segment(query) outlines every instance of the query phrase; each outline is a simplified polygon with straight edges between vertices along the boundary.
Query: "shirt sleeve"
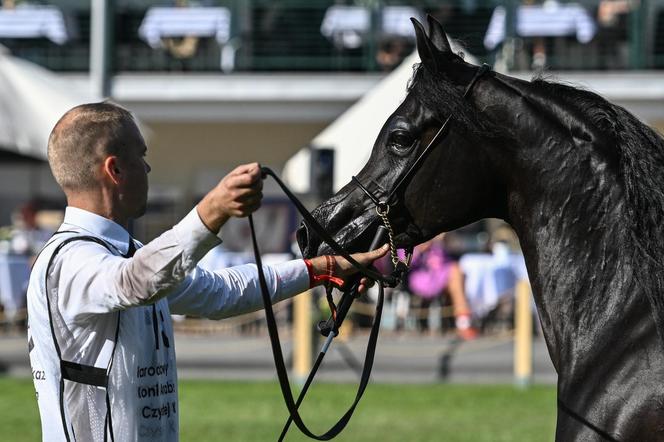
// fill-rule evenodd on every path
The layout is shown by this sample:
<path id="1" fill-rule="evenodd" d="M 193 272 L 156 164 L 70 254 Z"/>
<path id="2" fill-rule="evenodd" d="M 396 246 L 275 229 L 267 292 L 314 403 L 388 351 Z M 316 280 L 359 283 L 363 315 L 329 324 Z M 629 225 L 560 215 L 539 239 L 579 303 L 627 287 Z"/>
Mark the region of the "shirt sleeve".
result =
<path id="1" fill-rule="evenodd" d="M 263 307 L 262 297 L 257 268 L 253 263 L 229 268 L 213 272 L 196 267 L 192 273 L 188 275 L 177 290 L 168 295 L 169 307 L 170 311 L 175 314 L 184 314 L 204 317 L 212 319 L 218 319 L 241 314 L 257 310 Z M 263 267 L 272 303 L 283 300 L 305 291 L 309 288 L 309 275 L 303 260 L 295 260 Z"/>
<path id="2" fill-rule="evenodd" d="M 155 302 L 179 287 L 185 279 L 196 267 L 196 263 L 212 248 L 222 242 L 201 221 L 195 208 L 183 220 L 157 238 L 138 250 L 132 258 L 126 258 L 114 255 L 102 245 L 86 241 L 74 241 L 64 247 L 55 258 L 49 274 L 49 283 L 57 282 L 58 305 L 62 313 L 67 317 L 75 319 L 82 315 L 103 313 Z"/>

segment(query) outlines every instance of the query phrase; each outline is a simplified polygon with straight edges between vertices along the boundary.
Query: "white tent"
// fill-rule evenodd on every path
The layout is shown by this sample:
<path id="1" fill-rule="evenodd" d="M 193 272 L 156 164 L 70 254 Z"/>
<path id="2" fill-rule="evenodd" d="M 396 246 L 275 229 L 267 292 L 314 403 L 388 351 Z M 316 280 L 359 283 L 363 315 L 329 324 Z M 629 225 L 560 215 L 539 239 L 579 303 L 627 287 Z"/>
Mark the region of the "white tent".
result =
<path id="1" fill-rule="evenodd" d="M 416 51 L 406 58 L 399 66 L 312 140 L 310 148 L 330 148 L 335 150 L 334 178 L 333 185 L 335 192 L 351 180 L 351 176 L 358 173 L 367 161 L 376 138 L 383 124 L 405 97 L 407 83 L 413 73 L 412 66 L 420 60 Z M 309 191 L 310 157 L 309 148 L 303 148 L 286 163 L 283 172 L 284 179 L 294 192 L 303 193 Z M 472 63 L 477 63 L 473 57 L 466 55 L 466 60 Z"/>
<path id="2" fill-rule="evenodd" d="M 32 63 L 9 55 L 8 51 L 0 45 L 0 149 L 8 150 L 26 156 L 42 159 L 46 159 L 47 140 L 51 130 L 60 117 L 69 109 L 79 104 L 92 101 L 92 97 L 83 91 L 76 90 L 73 85 L 50 71 Z"/>

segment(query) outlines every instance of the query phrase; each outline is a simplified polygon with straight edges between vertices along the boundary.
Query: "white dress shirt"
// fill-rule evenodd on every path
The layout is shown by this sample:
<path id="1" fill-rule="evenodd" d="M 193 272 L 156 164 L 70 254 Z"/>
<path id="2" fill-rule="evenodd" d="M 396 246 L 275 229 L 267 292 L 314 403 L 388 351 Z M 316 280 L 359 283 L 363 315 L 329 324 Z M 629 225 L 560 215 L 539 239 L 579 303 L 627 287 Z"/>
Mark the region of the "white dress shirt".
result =
<path id="1" fill-rule="evenodd" d="M 112 430 L 115 441 L 178 441 L 178 414 L 177 379 L 171 313 L 221 318 L 256 310 L 263 307 L 255 264 L 209 272 L 198 267 L 196 262 L 221 241 L 204 226 L 195 208 L 174 227 L 139 249 L 131 258 L 122 257 L 128 252 L 130 237 L 127 231 L 115 222 L 81 209 L 67 207 L 63 224 L 38 258 L 32 271 L 28 291 L 29 336 L 30 357 L 41 418 L 43 441 L 69 440 L 100 441 Z M 302 260 L 264 267 L 273 302 L 285 299 L 307 289 L 309 284 L 308 272 Z M 62 364 L 108 374 L 108 388 L 68 380 L 63 374 Z M 94 242 L 78 240 L 67 243 L 52 257 L 57 247 L 69 238 L 85 235 L 101 239 L 106 246 Z M 107 399 L 110 403 L 111 414 L 107 416 Z"/>

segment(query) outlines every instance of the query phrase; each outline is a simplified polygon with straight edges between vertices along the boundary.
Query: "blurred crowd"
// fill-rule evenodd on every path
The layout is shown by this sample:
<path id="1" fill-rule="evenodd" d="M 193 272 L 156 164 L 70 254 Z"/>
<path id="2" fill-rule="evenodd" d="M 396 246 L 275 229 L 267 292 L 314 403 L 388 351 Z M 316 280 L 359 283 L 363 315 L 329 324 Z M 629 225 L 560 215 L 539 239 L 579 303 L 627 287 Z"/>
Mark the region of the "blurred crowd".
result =
<path id="1" fill-rule="evenodd" d="M 474 0 L 460 0 L 438 5 L 407 0 L 397 3 L 376 1 L 312 2 L 306 5 L 300 2 L 258 2 L 245 8 L 231 8 L 227 0 L 172 0 L 160 2 L 117 2 L 116 11 L 122 18 L 116 27 L 118 58 L 115 62 L 121 70 L 177 70 L 182 71 L 287 70 L 392 70 L 414 49 L 414 35 L 408 17 L 422 18 L 429 13 L 443 24 L 452 37 L 461 41 L 466 51 L 486 62 L 505 62 L 510 69 L 618 69 L 661 66 L 661 57 L 664 52 L 664 9 L 658 1 L 648 5 L 632 0 L 600 0 L 579 2 L 550 0 L 524 0 L 510 8 L 510 2 L 478 2 Z M 87 49 L 84 33 L 89 24 L 88 10 L 71 2 L 43 2 L 20 0 L 0 0 L 4 11 L 14 10 L 25 13 L 23 18 L 6 16 L 0 29 L 0 42 L 20 57 L 34 58 L 37 53 L 41 62 L 56 70 L 85 70 L 85 60 L 75 59 L 74 54 L 84 54 Z M 312 62 L 284 63 L 289 57 L 310 58 Z M 302 45 L 303 36 L 310 44 Z"/>
<path id="2" fill-rule="evenodd" d="M 471 340 L 483 333 L 511 329 L 514 289 L 518 280 L 527 280 L 527 274 L 516 236 L 505 223 L 488 230 L 482 229 L 472 233 L 456 232 L 440 235 L 414 248 L 409 272 L 402 284 L 393 289 L 387 289 L 383 328 L 403 333 L 452 334 L 463 340 Z M 13 211 L 12 225 L 0 228 L 0 323 L 6 328 L 23 327 L 25 316 L 25 296 L 30 267 L 35 257 L 60 223 L 62 212 L 55 210 L 39 210 L 39 202 L 30 201 Z M 250 253 L 227 250 L 223 245 L 214 249 L 200 262 L 201 266 L 211 270 L 250 262 L 254 259 Z M 367 327 L 371 324 L 377 292 L 374 288 L 355 304 L 349 324 L 357 328 Z M 263 316 L 255 315 L 250 318 L 239 318 L 237 332 L 252 332 L 260 328 Z M 283 261 L 299 253 L 296 247 L 283 253 L 274 253 L 264 256 L 267 262 Z M 320 320 L 326 319 L 327 309 L 324 293 L 317 293 Z M 391 263 L 387 256 L 383 261 L 375 264 L 383 271 L 388 271 Z M 292 319 L 290 309 L 285 308 L 286 320 Z M 473 245 L 469 246 L 469 237 L 481 239 L 471 241 Z M 185 318 L 177 318 L 181 324 Z"/>
<path id="3" fill-rule="evenodd" d="M 453 333 L 463 340 L 472 340 L 480 335 L 491 331 L 512 329 L 513 323 L 513 297 L 517 282 L 521 280 L 527 281 L 527 273 L 516 235 L 505 223 L 489 232 L 481 231 L 472 235 L 488 238 L 480 242 L 480 250 L 469 250 L 464 239 L 468 234 L 457 232 L 442 234 L 414 248 L 409 272 L 401 285 L 388 291 L 388 305 L 384 326 L 396 331 L 415 332 L 432 335 Z M 377 264 L 384 272 L 389 266 L 389 259 Z"/>

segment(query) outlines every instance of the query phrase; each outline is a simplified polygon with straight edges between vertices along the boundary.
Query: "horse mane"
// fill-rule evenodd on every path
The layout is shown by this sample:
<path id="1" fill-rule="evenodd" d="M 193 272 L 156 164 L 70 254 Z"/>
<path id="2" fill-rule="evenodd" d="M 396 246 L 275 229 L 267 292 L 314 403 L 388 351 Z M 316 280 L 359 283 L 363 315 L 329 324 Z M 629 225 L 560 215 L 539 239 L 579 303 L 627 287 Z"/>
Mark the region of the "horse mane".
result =
<path id="1" fill-rule="evenodd" d="M 664 341 L 664 248 L 661 243 L 664 236 L 664 139 L 654 130 L 622 107 L 609 102 L 595 93 L 568 85 L 538 78 L 532 81 L 534 92 L 544 94 L 552 101 L 558 101 L 565 105 L 577 109 L 599 131 L 603 134 L 601 146 L 593 146 L 598 150 L 605 152 L 610 151 L 617 159 L 616 177 L 624 192 L 624 203 L 626 210 L 625 224 L 629 230 L 632 244 L 628 245 L 634 265 L 636 279 L 647 295 L 653 309 L 653 314 L 661 340 Z"/>
<path id="2" fill-rule="evenodd" d="M 660 338 L 664 345 L 664 247 L 660 245 L 664 237 L 664 140 L 658 133 L 622 107 L 609 102 L 597 94 L 574 86 L 537 77 L 530 84 L 530 91 L 542 97 L 544 102 L 554 103 L 580 117 L 601 136 L 591 147 L 599 154 L 610 160 L 615 179 L 623 190 L 625 211 L 624 219 L 616 220 L 616 225 L 627 226 L 632 243 L 625 245 L 632 263 L 636 280 L 646 294 L 653 309 L 653 315 Z M 416 64 L 407 89 L 420 103 L 435 112 L 442 122 L 449 114 L 456 121 L 454 127 L 468 134 L 486 138 L 500 138 L 505 130 L 492 125 L 470 106 L 463 97 L 463 91 L 442 73 L 433 74 L 421 64 Z"/>
<path id="3" fill-rule="evenodd" d="M 603 135 L 601 144 L 593 147 L 604 155 L 608 152 L 617 159 L 616 173 L 625 193 L 625 203 L 632 222 L 631 226 L 639 247 L 664 268 L 664 247 L 657 246 L 664 235 L 664 139 L 656 132 L 622 107 L 609 102 L 597 94 L 577 87 L 536 77 L 531 83 L 534 92 L 543 95 L 547 101 L 556 102 L 566 108 L 575 110 Z M 502 130 L 479 116 L 475 109 L 467 105 L 462 89 L 456 86 L 442 73 L 431 74 L 422 64 L 418 63 L 413 66 L 413 74 L 406 88 L 421 104 L 434 111 L 442 122 L 450 114 L 461 130 L 484 137 L 499 137 Z"/>
<path id="4" fill-rule="evenodd" d="M 664 140 L 658 133 L 622 107 L 609 102 L 595 93 L 568 85 L 539 79 L 532 81 L 535 91 L 545 94 L 552 101 L 559 100 L 569 107 L 577 108 L 604 136 L 602 141 L 605 145 L 594 147 L 599 150 L 611 150 L 618 160 L 617 177 L 625 193 L 625 203 L 632 222 L 631 225 L 635 238 L 639 240 L 639 246 L 664 267 L 664 247 L 658 247 L 664 232 Z"/>

